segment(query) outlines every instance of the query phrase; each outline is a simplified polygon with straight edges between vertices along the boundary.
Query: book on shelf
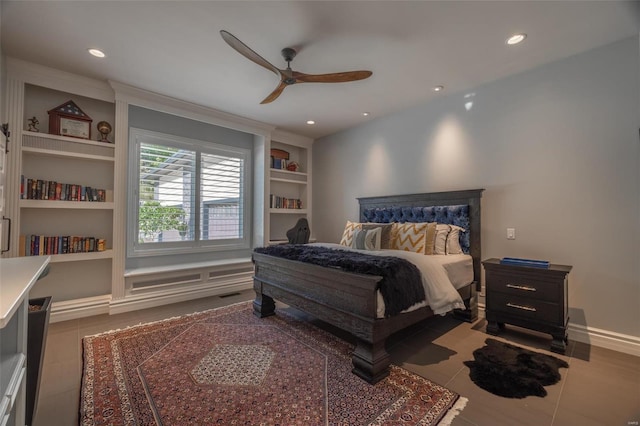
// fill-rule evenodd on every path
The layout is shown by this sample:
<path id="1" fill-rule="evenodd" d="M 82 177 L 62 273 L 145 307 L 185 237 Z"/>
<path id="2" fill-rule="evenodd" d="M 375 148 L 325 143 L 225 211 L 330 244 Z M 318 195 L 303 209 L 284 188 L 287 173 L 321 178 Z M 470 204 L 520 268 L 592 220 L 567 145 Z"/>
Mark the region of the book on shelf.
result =
<path id="1" fill-rule="evenodd" d="M 283 209 L 302 209 L 302 201 L 299 199 L 294 199 L 290 198 L 282 197 L 272 194 L 270 194 L 270 208 Z"/>
<path id="2" fill-rule="evenodd" d="M 505 257 L 500 260 L 500 264 L 506 265 L 519 266 L 541 268 L 548 269 L 550 264 L 549 262 L 550 261 L 519 258 L 509 257 Z"/>
<path id="3" fill-rule="evenodd" d="M 289 159 L 271 157 L 271 167 L 272 169 L 281 170 L 288 170 L 287 168 L 290 163 Z"/>
<path id="4" fill-rule="evenodd" d="M 23 174 L 21 178 L 21 187 L 20 199 L 43 200 L 68 201 L 80 201 L 105 202 L 109 191 L 105 189 L 97 188 L 75 184 L 70 184 L 53 181 L 49 181 L 38 179 L 25 178 Z"/>
<path id="5" fill-rule="evenodd" d="M 55 236 L 33 235 L 20 235 L 19 240 L 19 256 L 36 256 L 77 253 L 98 252 L 105 251 L 106 243 L 105 239 L 95 237 L 79 236 Z"/>

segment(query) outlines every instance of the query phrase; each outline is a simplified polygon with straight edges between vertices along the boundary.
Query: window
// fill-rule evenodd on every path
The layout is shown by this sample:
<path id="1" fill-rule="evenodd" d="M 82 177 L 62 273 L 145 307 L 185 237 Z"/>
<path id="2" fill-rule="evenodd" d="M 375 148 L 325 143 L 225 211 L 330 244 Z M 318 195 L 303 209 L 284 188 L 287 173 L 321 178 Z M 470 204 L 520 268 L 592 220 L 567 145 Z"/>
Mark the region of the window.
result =
<path id="1" fill-rule="evenodd" d="M 227 250 L 249 248 L 250 222 L 248 199 L 250 195 L 250 150 L 132 128 L 130 132 L 130 158 L 136 160 L 130 162 L 129 238 L 128 245 L 128 256 L 139 256 L 217 250 Z"/>

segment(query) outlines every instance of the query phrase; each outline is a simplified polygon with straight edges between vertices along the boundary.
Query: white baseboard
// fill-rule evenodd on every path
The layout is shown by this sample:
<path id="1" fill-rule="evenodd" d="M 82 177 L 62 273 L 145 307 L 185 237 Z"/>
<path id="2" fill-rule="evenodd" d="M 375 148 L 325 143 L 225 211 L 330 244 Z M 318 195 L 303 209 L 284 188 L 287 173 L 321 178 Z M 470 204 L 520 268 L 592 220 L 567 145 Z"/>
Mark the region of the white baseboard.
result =
<path id="1" fill-rule="evenodd" d="M 205 284 L 186 286 L 178 289 L 164 290 L 126 297 L 119 300 L 112 300 L 111 295 L 105 295 L 58 302 L 53 302 L 50 319 L 51 323 L 105 314 L 115 314 L 154 307 L 201 298 L 238 292 L 252 288 L 253 284 L 252 279 L 242 278 L 244 279 L 226 280 L 222 282 L 212 282 Z"/>
<path id="2" fill-rule="evenodd" d="M 640 357 L 640 338 L 615 332 L 570 323 L 568 327 L 569 338 L 576 341 L 636 356 Z"/>
<path id="3" fill-rule="evenodd" d="M 50 322 L 52 323 L 109 313 L 109 303 L 111 299 L 111 294 L 104 295 L 57 302 L 52 303 L 50 318 Z"/>
<path id="4" fill-rule="evenodd" d="M 111 300 L 109 307 L 110 314 L 115 314 L 144 309 L 211 296 L 228 294 L 253 288 L 253 281 L 247 279 L 236 282 L 228 282 L 223 284 L 207 285 L 186 286 L 180 289 L 173 289 L 169 291 L 162 291 L 146 293 L 134 296 L 130 296 L 117 300 Z"/>
<path id="5" fill-rule="evenodd" d="M 616 351 L 640 357 L 640 338 L 638 337 L 581 325 L 569 323 L 567 331 L 570 339 L 575 341 Z M 485 305 L 479 303 L 478 306 L 482 313 L 482 318 L 484 315 Z"/>

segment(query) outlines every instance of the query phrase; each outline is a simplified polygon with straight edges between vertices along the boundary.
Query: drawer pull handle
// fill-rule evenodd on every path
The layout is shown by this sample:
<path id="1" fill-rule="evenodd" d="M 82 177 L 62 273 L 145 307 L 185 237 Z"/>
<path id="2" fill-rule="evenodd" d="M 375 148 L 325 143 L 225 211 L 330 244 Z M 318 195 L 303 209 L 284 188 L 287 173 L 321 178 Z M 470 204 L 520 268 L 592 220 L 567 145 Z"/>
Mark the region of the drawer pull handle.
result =
<path id="1" fill-rule="evenodd" d="M 505 305 L 509 307 L 518 309 L 532 312 L 536 312 L 536 308 L 515 304 L 509 302 Z"/>
<path id="2" fill-rule="evenodd" d="M 506 287 L 509 288 L 521 290 L 534 292 L 538 290 L 537 289 L 533 287 L 526 286 L 513 284 L 507 284 Z"/>

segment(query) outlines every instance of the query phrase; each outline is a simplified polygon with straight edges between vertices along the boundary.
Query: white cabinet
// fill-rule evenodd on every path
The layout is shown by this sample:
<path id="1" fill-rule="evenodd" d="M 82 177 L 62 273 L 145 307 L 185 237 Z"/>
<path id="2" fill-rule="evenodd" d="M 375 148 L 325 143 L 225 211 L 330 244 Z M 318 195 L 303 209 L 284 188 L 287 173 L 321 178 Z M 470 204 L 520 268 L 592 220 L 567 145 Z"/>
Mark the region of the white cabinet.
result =
<path id="1" fill-rule="evenodd" d="M 45 269 L 49 261 L 48 257 L 0 259 L 0 426 L 25 425 L 26 393 L 27 316 L 29 291 L 35 282 Z"/>
<path id="2" fill-rule="evenodd" d="M 286 164 L 290 165 L 294 163 L 298 166 L 290 169 L 270 167 L 268 172 L 269 192 L 268 206 L 269 216 L 269 233 L 268 244 L 275 244 L 287 242 L 286 231 L 292 228 L 300 218 L 307 218 L 313 234 L 311 215 L 311 148 L 312 140 L 291 134 L 276 131 L 272 137 L 270 147 L 270 154 L 280 155 L 284 152 L 289 155 Z M 275 162 L 271 158 L 268 165 L 277 167 L 280 163 L 276 157 Z"/>

